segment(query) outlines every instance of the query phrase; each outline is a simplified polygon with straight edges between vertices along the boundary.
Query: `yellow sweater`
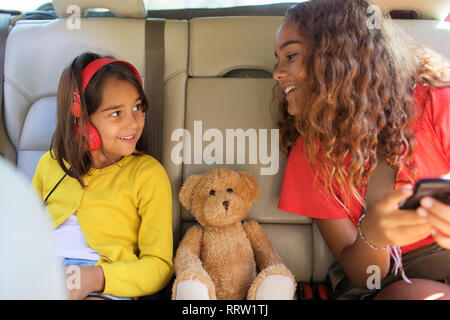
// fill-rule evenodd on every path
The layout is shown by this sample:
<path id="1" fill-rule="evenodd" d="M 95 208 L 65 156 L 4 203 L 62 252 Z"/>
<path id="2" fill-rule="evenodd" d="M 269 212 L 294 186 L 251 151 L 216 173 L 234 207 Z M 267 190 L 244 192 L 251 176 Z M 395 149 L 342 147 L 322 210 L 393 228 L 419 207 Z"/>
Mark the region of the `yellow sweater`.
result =
<path id="1" fill-rule="evenodd" d="M 153 158 L 144 154 L 138 156 L 132 154 L 109 166 L 101 169 L 92 168 L 84 178 L 84 182 L 87 187 L 83 190 L 76 179 L 66 176 L 48 199 L 47 207 L 56 228 L 76 211 L 79 223 L 88 245 L 99 253 L 102 257 L 96 264 L 102 267 L 105 278 L 105 286 L 103 294 L 126 297 L 135 297 L 154 293 L 162 289 L 169 281 L 173 273 L 172 200 L 170 184 L 164 168 Z M 40 196 L 44 199 L 64 175 L 64 172 L 47 151 L 41 158 L 32 181 Z"/>

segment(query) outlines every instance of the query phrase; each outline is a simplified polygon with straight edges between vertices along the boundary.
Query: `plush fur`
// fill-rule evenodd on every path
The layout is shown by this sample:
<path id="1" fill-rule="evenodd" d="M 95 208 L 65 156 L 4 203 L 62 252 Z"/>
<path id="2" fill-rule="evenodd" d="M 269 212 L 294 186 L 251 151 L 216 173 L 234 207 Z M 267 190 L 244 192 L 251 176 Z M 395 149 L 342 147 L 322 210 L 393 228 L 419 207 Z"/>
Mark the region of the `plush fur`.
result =
<path id="1" fill-rule="evenodd" d="M 266 234 L 256 221 L 240 222 L 247 216 L 250 206 L 259 199 L 259 186 L 255 179 L 247 172 L 237 172 L 226 169 L 213 169 L 201 175 L 191 175 L 180 190 L 179 198 L 183 206 L 190 210 L 201 226 L 193 226 L 187 231 L 179 245 L 175 258 L 175 267 L 176 279 L 173 286 L 172 298 L 176 300 L 178 286 L 182 281 L 193 280 L 205 285 L 208 289 L 209 299 L 246 299 L 253 300 L 258 296 L 264 300 L 264 292 L 257 293 L 261 283 L 270 275 L 282 275 L 288 288 L 279 295 L 284 299 L 293 299 L 295 291 L 296 282 L 292 274 L 282 262 Z M 195 293 L 184 292 L 178 296 L 195 298 Z"/>

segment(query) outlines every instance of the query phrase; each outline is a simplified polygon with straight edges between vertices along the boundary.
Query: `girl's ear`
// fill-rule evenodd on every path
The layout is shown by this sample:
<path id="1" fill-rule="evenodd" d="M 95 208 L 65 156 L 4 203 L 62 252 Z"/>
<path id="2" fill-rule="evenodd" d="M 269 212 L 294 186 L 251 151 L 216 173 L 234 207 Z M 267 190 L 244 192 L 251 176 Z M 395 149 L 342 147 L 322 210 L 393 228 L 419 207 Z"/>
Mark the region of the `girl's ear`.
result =
<path id="1" fill-rule="evenodd" d="M 249 172 L 239 172 L 239 175 L 242 180 L 246 185 L 248 189 L 248 199 L 251 203 L 252 204 L 258 201 L 259 197 L 259 185 L 258 183 Z"/>
<path id="2" fill-rule="evenodd" d="M 179 193 L 179 199 L 181 203 L 186 209 L 190 210 L 192 205 L 192 194 L 195 188 L 199 183 L 201 179 L 201 175 L 191 175 L 184 183 Z"/>

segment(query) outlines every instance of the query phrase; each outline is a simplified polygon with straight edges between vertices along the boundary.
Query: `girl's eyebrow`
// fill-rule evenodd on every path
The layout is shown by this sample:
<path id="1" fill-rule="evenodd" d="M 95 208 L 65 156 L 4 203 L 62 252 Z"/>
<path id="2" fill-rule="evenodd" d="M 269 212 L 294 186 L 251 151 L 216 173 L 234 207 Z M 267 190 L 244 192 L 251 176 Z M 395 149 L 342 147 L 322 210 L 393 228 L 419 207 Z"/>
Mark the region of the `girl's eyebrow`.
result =
<path id="1" fill-rule="evenodd" d="M 114 110 L 124 106 L 125 105 L 117 105 L 113 106 L 107 107 L 103 109 L 102 110 L 101 112 L 104 112 Z M 136 98 L 134 102 L 137 102 L 139 100 L 143 100 L 141 99 L 143 98 L 140 97 Z"/>
<path id="2" fill-rule="evenodd" d="M 296 43 L 297 44 L 301 44 L 301 41 L 297 40 L 289 40 L 280 45 L 279 50 L 281 50 L 288 46 L 288 45 Z M 279 58 L 278 57 L 275 51 L 274 53 L 275 57 Z"/>

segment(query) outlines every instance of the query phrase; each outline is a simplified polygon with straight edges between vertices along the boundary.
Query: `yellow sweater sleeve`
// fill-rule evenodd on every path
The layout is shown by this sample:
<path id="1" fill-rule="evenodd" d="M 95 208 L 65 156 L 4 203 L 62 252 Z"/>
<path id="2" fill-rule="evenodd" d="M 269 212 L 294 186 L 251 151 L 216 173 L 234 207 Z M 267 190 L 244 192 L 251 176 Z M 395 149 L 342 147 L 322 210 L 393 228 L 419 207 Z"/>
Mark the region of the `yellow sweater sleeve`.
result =
<path id="1" fill-rule="evenodd" d="M 141 219 L 141 223 L 138 233 L 139 260 L 129 262 L 122 262 L 118 261 L 111 263 L 103 262 L 99 263 L 103 270 L 105 278 L 105 287 L 103 293 L 118 296 L 135 297 L 152 294 L 164 288 L 170 280 L 173 273 L 172 203 L 172 197 L 170 183 L 164 168 L 158 163 L 155 165 L 156 160 L 150 167 L 143 166 L 136 182 L 138 189 L 138 213 Z"/>

